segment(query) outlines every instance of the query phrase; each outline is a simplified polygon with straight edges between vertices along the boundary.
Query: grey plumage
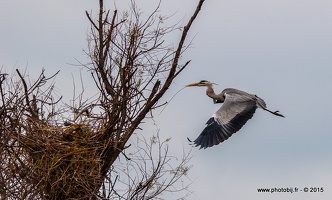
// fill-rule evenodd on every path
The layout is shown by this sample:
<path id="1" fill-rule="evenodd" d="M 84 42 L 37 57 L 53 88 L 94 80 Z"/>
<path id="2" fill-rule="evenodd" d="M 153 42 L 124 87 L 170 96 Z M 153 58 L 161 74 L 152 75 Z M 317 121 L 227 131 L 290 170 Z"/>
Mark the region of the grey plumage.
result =
<path id="1" fill-rule="evenodd" d="M 193 142 L 195 146 L 200 146 L 200 148 L 204 148 L 211 147 L 220 143 L 226 140 L 233 134 L 240 130 L 247 121 L 252 118 L 257 108 L 260 108 L 273 114 L 280 117 L 285 117 L 277 111 L 273 112 L 267 109 L 266 104 L 264 100 L 255 95 L 247 93 L 243 91 L 231 88 L 224 89 L 220 94 L 215 94 L 213 87 L 213 83 L 206 81 L 200 81 L 200 82 L 187 85 L 187 87 L 194 86 L 206 86 L 207 88 L 206 94 L 213 99 L 215 103 L 223 103 L 223 105 L 215 112 L 211 118 L 207 121 L 206 126 L 200 135 Z"/>

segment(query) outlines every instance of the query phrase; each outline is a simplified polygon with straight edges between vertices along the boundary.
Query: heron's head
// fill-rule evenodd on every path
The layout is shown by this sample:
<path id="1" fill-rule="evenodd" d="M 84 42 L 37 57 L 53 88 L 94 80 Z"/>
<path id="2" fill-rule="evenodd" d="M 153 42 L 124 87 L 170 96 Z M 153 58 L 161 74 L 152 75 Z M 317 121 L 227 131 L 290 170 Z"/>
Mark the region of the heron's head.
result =
<path id="1" fill-rule="evenodd" d="M 204 80 L 194 83 L 186 85 L 186 87 L 199 86 L 211 86 L 215 83 L 210 82 L 206 80 Z"/>

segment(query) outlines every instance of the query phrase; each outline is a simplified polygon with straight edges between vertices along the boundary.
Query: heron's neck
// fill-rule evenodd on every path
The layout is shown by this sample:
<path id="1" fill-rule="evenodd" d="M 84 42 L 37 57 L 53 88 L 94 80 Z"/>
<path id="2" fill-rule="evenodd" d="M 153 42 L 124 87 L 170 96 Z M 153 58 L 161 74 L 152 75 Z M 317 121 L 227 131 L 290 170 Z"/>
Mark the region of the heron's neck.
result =
<path id="1" fill-rule="evenodd" d="M 224 102 L 224 98 L 223 95 L 217 95 L 214 91 L 212 84 L 211 86 L 207 87 L 206 93 L 207 95 L 208 96 L 213 99 L 218 100 L 222 102 Z"/>

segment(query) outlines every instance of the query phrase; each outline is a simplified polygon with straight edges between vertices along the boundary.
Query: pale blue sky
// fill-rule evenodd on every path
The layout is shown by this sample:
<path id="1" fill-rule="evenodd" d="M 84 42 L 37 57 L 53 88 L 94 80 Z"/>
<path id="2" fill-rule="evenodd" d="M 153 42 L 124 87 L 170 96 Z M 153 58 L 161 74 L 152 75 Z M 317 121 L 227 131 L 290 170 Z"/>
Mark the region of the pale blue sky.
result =
<path id="1" fill-rule="evenodd" d="M 205 79 L 219 84 L 214 88 L 218 92 L 227 87 L 232 87 L 256 94 L 265 100 L 270 110 L 278 110 L 285 115 L 285 120 L 258 109 L 255 116 L 237 133 L 220 145 L 204 150 L 192 149 L 195 155 L 190 163 L 193 167 L 188 176 L 194 181 L 190 188 L 194 193 L 188 198 L 193 200 L 206 199 L 269 199 L 273 200 L 290 199 L 296 200 L 317 199 L 330 199 L 332 195 L 332 129 L 330 125 L 332 118 L 332 80 L 332 1 L 326 0 L 231 0 L 206 1 L 190 33 L 191 38 L 195 36 L 192 46 L 184 55 L 182 61 L 192 60 L 189 66 L 177 79 L 165 97 L 165 101 L 186 84 Z M 77 64 L 75 58 L 83 62 L 87 60 L 82 50 L 86 48 L 86 35 L 89 28 L 84 11 L 96 10 L 96 1 L 69 0 L 45 1 L 40 0 L 24 1 L 7 1 L 0 2 L 0 65 L 9 73 L 13 68 L 28 69 L 33 77 L 43 67 L 49 75 L 60 69 L 61 73 L 57 78 L 58 92 L 70 98 L 72 90 L 67 88 L 72 83 L 71 72 L 78 76 L 79 68 L 67 64 Z M 172 101 L 160 116 L 155 117 L 162 138 L 172 137 L 170 149 L 173 153 L 191 150 L 185 137 L 194 139 L 199 135 L 208 119 L 219 106 L 214 104 L 205 94 L 205 88 L 189 88 L 180 92 Z M 181 1 L 165 0 L 161 8 L 165 14 L 176 12 L 175 20 L 189 17 L 195 7 L 196 1 L 185 0 Z M 324 187 L 324 193 L 282 193 L 266 194 L 258 193 L 256 188 L 273 187 Z M 151 9 L 149 0 L 136 1 L 143 11 Z M 155 126 L 146 129 L 156 130 Z"/>

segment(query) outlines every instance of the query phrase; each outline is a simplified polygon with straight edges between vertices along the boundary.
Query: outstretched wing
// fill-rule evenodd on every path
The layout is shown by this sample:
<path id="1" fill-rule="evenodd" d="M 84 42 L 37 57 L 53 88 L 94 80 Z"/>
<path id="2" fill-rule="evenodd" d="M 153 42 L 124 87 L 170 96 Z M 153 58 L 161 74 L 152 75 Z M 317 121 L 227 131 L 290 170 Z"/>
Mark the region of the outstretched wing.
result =
<path id="1" fill-rule="evenodd" d="M 205 129 L 202 132 L 198 137 L 193 143 L 201 148 L 205 148 L 213 146 L 218 144 L 226 140 L 233 134 L 242 128 L 243 125 L 250 119 L 251 119 L 257 108 L 255 96 L 245 93 L 245 95 L 227 91 L 223 94 L 225 95 L 225 99 L 224 103 L 218 111 L 207 121 Z"/>

